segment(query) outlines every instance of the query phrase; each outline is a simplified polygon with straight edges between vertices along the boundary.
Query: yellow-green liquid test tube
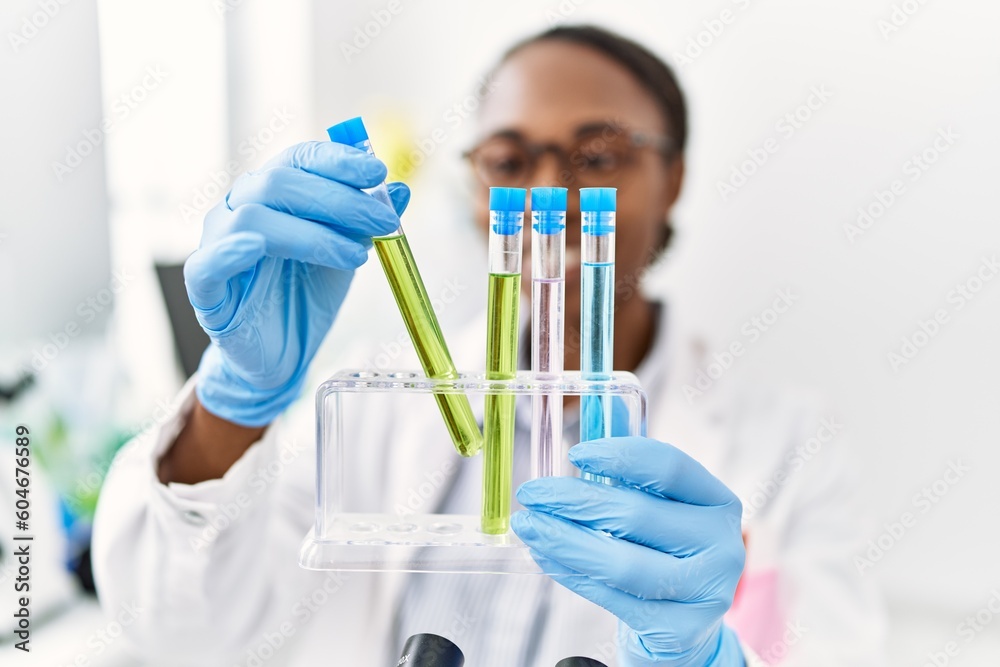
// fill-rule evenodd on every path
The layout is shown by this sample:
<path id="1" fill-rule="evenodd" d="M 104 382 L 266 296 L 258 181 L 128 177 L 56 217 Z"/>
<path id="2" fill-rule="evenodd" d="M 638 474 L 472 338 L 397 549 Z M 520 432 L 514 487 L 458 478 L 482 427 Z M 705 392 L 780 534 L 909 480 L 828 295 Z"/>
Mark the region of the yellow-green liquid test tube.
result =
<path id="1" fill-rule="evenodd" d="M 522 233 L 526 190 L 519 188 L 490 188 L 490 217 L 487 346 L 486 379 L 501 380 L 514 379 L 517 362 Z M 513 455 L 515 420 L 515 396 L 511 394 L 488 394 L 485 399 L 482 515 L 481 528 L 486 534 L 505 534 L 509 528 L 512 487 Z"/>
<path id="2" fill-rule="evenodd" d="M 401 226 L 393 234 L 373 238 L 374 246 L 422 367 L 428 377 L 438 379 L 458 379 L 458 373 L 446 344 L 435 312 Z M 482 448 L 483 438 L 467 397 L 460 393 L 434 393 L 435 398 L 455 447 L 462 456 L 474 456 Z M 368 135 L 360 118 L 354 118 L 329 128 L 327 132 L 332 141 L 352 146 L 374 155 Z M 391 207 L 392 203 L 384 183 L 368 191 L 374 198 Z"/>

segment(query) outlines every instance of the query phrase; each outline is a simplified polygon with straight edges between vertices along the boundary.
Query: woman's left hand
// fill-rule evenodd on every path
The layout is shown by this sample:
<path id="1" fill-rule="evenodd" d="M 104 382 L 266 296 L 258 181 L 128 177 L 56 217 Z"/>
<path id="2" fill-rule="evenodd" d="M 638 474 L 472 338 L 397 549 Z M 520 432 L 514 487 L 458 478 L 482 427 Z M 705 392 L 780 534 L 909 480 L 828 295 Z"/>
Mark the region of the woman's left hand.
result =
<path id="1" fill-rule="evenodd" d="M 623 664 L 638 665 L 652 664 L 689 667 L 744 665 L 743 655 L 734 632 L 721 622 L 731 604 L 746 558 L 741 532 L 741 503 L 735 495 L 696 461 L 669 444 L 642 437 L 616 437 L 581 443 L 570 449 L 569 458 L 581 471 L 613 479 L 617 486 L 571 477 L 551 477 L 532 480 L 522 485 L 516 495 L 527 510 L 513 515 L 512 526 L 544 571 L 562 585 L 610 611 L 624 623 Z"/>

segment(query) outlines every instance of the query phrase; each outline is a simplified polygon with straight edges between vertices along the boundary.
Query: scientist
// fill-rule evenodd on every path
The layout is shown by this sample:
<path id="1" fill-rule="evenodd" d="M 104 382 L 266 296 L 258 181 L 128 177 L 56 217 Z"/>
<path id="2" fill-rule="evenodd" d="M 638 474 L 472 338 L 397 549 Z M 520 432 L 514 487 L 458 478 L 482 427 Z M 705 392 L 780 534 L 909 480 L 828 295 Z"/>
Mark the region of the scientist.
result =
<path id="1" fill-rule="evenodd" d="M 126 632 L 144 658 L 170 665 L 388 665 L 408 634 L 431 631 L 453 638 L 476 667 L 550 666 L 570 655 L 589 655 L 610 665 L 729 666 L 752 664 L 864 667 L 881 663 L 882 616 L 868 584 L 853 568 L 861 513 L 838 439 L 839 425 L 797 397 L 787 398 L 760 387 L 724 390 L 725 382 L 692 397 L 683 391 L 712 360 L 663 305 L 637 290 L 637 279 L 670 241 L 670 213 L 681 188 L 688 123 L 682 94 L 670 69 L 648 50 L 615 34 L 594 27 L 558 27 L 513 46 L 492 72 L 495 87 L 478 114 L 479 141 L 467 155 L 479 185 L 476 218 L 485 228 L 488 186 L 569 186 L 568 268 L 579 262 L 578 187 L 595 185 L 619 188 L 614 367 L 635 371 L 649 395 L 648 438 L 629 437 L 578 444 L 569 451 L 576 468 L 623 482 L 614 488 L 570 477 L 533 480 L 519 486 L 513 527 L 551 576 L 322 574 L 297 568 L 297 550 L 313 519 L 312 411 L 288 409 L 304 390 L 306 372 L 375 236 L 394 230 L 410 196 L 405 184 L 390 185 L 395 213 L 361 191 L 386 177 L 385 165 L 359 151 L 327 142 L 299 143 L 235 182 L 231 193 L 206 215 L 202 242 L 184 266 L 189 298 L 212 343 L 173 415 L 148 439 L 124 450 L 101 495 L 95 529 L 95 570 L 102 602 L 108 610 L 135 603 L 143 612 Z M 426 415 L 361 415 L 365 456 L 344 475 L 360 498 L 390 511 L 425 480 L 419 471 L 446 470 L 423 511 L 476 506 L 480 483 L 472 465 L 446 465 L 453 452 L 420 436 Z M 466 335 L 449 338 L 458 368 L 482 367 L 482 322 Z M 579 272 L 567 274 L 567 322 L 579 322 Z M 576 328 L 570 327 L 565 367 L 578 369 Z M 515 457 L 515 481 L 527 479 L 523 433 Z"/>

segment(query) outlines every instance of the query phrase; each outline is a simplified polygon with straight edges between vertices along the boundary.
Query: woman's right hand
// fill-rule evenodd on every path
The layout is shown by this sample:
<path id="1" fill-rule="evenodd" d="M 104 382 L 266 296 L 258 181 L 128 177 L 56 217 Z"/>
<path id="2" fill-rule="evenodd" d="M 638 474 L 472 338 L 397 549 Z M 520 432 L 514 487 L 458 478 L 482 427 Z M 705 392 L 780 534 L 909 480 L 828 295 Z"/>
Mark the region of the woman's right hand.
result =
<path id="1" fill-rule="evenodd" d="M 212 342 L 201 360 L 196 390 L 199 401 L 210 413 L 241 426 L 258 427 L 272 422 L 299 394 L 308 367 L 343 302 L 355 269 L 366 261 L 372 237 L 394 232 L 409 199 L 409 189 L 401 183 L 388 186 L 395 212 L 360 190 L 382 183 L 387 171 L 382 162 L 358 149 L 329 142 L 307 142 L 290 147 L 259 169 L 237 178 L 229 195 L 206 215 L 200 247 L 186 261 L 184 271 L 187 292 L 198 319 Z"/>

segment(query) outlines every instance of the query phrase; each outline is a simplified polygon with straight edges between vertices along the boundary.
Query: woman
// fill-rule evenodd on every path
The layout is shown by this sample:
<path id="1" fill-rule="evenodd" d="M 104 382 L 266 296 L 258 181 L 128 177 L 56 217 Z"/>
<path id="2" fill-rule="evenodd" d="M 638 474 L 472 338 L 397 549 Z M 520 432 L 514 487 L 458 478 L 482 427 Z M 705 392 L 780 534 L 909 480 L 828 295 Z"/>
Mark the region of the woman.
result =
<path id="1" fill-rule="evenodd" d="M 476 218 L 486 226 L 488 185 L 570 187 L 567 267 L 579 262 L 578 187 L 603 184 L 618 187 L 615 368 L 635 370 L 650 397 L 648 438 L 618 438 L 576 446 L 570 457 L 584 471 L 615 476 L 626 484 L 612 489 L 573 478 L 535 480 L 520 487 L 513 527 L 559 586 L 546 577 L 325 575 L 298 570 L 294 554 L 311 521 L 312 486 L 311 449 L 311 414 L 279 418 L 302 389 L 306 368 L 336 315 L 355 268 L 365 260 L 371 238 L 396 227 L 397 215 L 359 191 L 384 179 L 384 166 L 356 151 L 327 143 L 301 143 L 242 179 L 206 219 L 202 244 L 185 265 L 189 297 L 213 342 L 177 413 L 148 442 L 121 456 L 102 496 L 95 532 L 97 578 L 105 607 L 136 601 L 145 613 L 128 631 L 143 654 L 175 664 L 310 664 L 333 652 L 339 664 L 385 664 L 409 633 L 434 632 L 455 638 L 473 665 L 550 665 L 569 655 L 590 655 L 608 664 L 701 666 L 750 664 L 879 665 L 882 621 L 865 582 L 853 569 L 857 513 L 849 509 L 850 488 L 841 475 L 836 425 L 803 405 L 759 390 L 695 396 L 682 390 L 706 364 L 663 307 L 636 290 L 638 278 L 670 241 L 670 213 L 682 184 L 687 123 L 683 97 L 670 70 L 645 48 L 611 33 L 591 27 L 560 27 L 529 39 L 507 52 L 493 73 L 496 91 L 482 104 L 479 141 L 467 156 L 480 181 Z M 383 419 L 362 419 L 368 460 L 346 476 L 388 507 L 411 478 L 399 454 L 441 456 L 421 449 L 417 421 L 400 430 Z M 479 491 L 474 468 L 453 468 L 427 504 L 440 512 L 468 505 Z M 479 367 L 482 324 L 450 342 L 459 367 Z M 567 322 L 579 322 L 579 273 L 567 271 Z M 576 333 L 570 327 L 565 368 L 578 369 Z M 400 183 L 389 187 L 398 213 L 405 208 L 410 192 Z M 524 455 L 515 457 L 523 480 Z"/>

